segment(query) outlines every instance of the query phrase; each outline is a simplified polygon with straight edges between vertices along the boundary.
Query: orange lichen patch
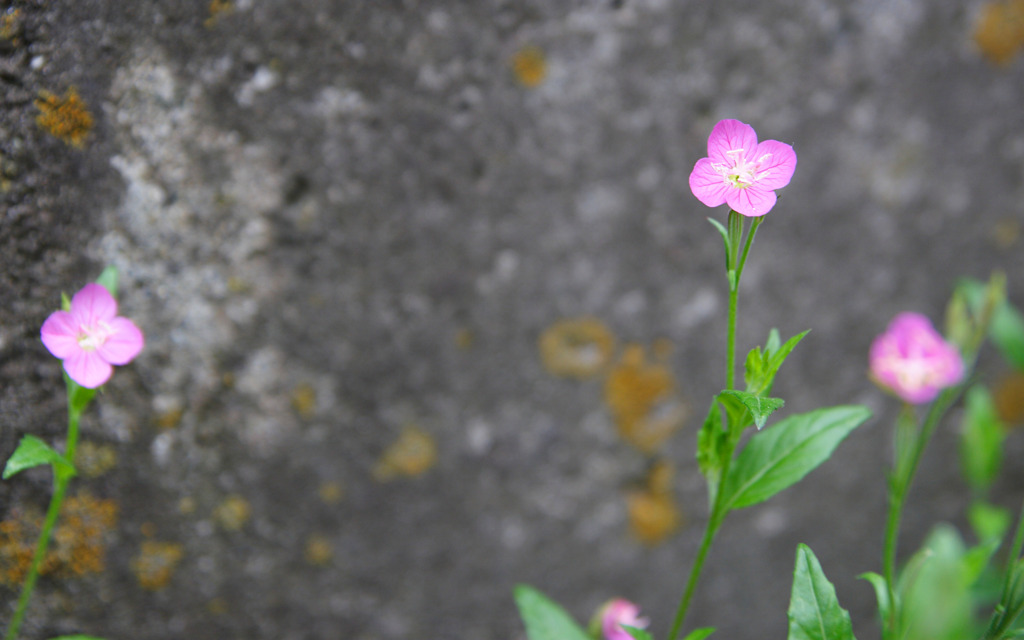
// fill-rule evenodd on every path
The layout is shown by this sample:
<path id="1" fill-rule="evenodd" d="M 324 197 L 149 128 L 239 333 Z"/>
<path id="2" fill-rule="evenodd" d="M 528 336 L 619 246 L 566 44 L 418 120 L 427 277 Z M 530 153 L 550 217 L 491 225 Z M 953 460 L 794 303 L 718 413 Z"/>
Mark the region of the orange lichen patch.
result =
<path id="1" fill-rule="evenodd" d="M 1022 225 L 1020 221 L 1015 219 L 1004 219 L 995 224 L 992 231 L 992 238 L 998 249 L 1009 249 L 1019 242 L 1022 232 Z"/>
<path id="2" fill-rule="evenodd" d="M 522 48 L 513 55 L 511 61 L 512 70 L 518 82 L 527 88 L 534 88 L 538 86 L 545 80 L 547 73 L 547 60 L 542 50 L 538 46 L 529 45 Z"/>
<path id="3" fill-rule="evenodd" d="M 7 40 L 16 45 L 20 44 L 21 26 L 21 10 L 11 8 L 4 15 L 0 16 L 0 39 Z"/>
<path id="4" fill-rule="evenodd" d="M 318 494 L 321 501 L 330 505 L 336 504 L 344 498 L 345 492 L 344 487 L 340 484 L 336 482 L 326 482 L 321 484 L 318 490 Z"/>
<path id="5" fill-rule="evenodd" d="M 300 417 L 304 419 L 310 419 L 315 415 L 316 409 L 316 391 L 309 383 L 301 383 L 294 388 L 291 393 L 291 404 L 293 408 Z"/>
<path id="6" fill-rule="evenodd" d="M 663 541 L 678 529 L 682 523 L 682 514 L 673 497 L 672 483 L 676 471 L 669 461 L 660 460 L 653 464 L 649 472 L 644 489 L 630 492 L 627 496 L 627 507 L 629 515 L 631 535 L 643 544 L 654 545 Z"/>
<path id="7" fill-rule="evenodd" d="M 558 321 L 543 332 L 539 340 L 539 346 L 542 362 L 547 371 L 553 375 L 583 379 L 595 376 L 605 370 L 611 358 L 615 345 L 615 338 L 607 326 L 595 318 L 584 317 Z"/>
<path id="8" fill-rule="evenodd" d="M 148 540 L 142 543 L 140 554 L 131 560 L 131 567 L 140 585 L 146 590 L 158 590 L 163 588 L 167 585 L 184 554 L 182 545 L 177 543 L 163 542 Z"/>
<path id="9" fill-rule="evenodd" d="M 67 143 L 79 148 L 83 147 L 85 139 L 90 132 L 94 124 L 93 118 L 77 91 L 75 87 L 70 87 L 62 97 L 47 91 L 41 91 L 35 105 L 41 113 L 35 118 L 38 125 L 56 137 Z"/>
<path id="10" fill-rule="evenodd" d="M 112 500 L 99 500 L 84 492 L 66 500 L 52 538 L 49 550 L 41 566 L 40 573 L 44 575 L 51 574 L 60 577 L 71 577 L 103 571 L 105 564 L 105 538 L 116 527 L 118 507 Z M 14 587 L 23 581 L 30 566 L 36 542 L 43 523 L 43 517 L 37 513 L 26 517 L 0 522 L 0 582 Z"/>
<path id="11" fill-rule="evenodd" d="M 204 21 L 204 27 L 211 29 L 221 17 L 233 11 L 234 9 L 234 4 L 228 0 L 211 0 L 209 7 L 209 15 Z"/>
<path id="12" fill-rule="evenodd" d="M 472 331 L 466 328 L 461 328 L 455 333 L 454 340 L 455 344 L 458 349 L 463 351 L 468 350 L 474 345 L 475 337 Z"/>
<path id="13" fill-rule="evenodd" d="M 79 473 L 88 478 L 93 478 L 101 476 L 115 467 L 117 463 L 117 456 L 116 449 L 108 444 L 100 444 L 87 441 L 81 443 L 75 451 L 74 464 Z"/>
<path id="14" fill-rule="evenodd" d="M 619 362 L 610 373 L 605 383 L 605 400 L 613 416 L 620 436 L 626 441 L 645 453 L 652 453 L 669 437 L 682 426 L 688 412 L 685 405 L 675 392 L 675 379 L 667 367 L 661 364 L 647 364 L 643 346 L 632 344 L 627 345 Z"/>
<path id="15" fill-rule="evenodd" d="M 334 553 L 333 546 L 328 538 L 322 535 L 314 534 L 307 538 L 304 551 L 304 557 L 306 562 L 311 565 L 318 566 L 322 566 L 328 564 L 333 558 Z"/>
<path id="16" fill-rule="evenodd" d="M 174 429 L 180 422 L 183 416 L 183 410 L 179 408 L 173 408 L 161 413 L 156 416 L 156 424 L 159 429 L 164 430 Z"/>
<path id="17" fill-rule="evenodd" d="M 999 417 L 1008 425 L 1019 425 L 1024 424 L 1024 374 L 1017 372 L 1004 377 L 994 388 L 994 401 Z"/>
<path id="18" fill-rule="evenodd" d="M 251 508 L 249 502 L 239 495 L 230 495 L 214 509 L 213 516 L 214 521 L 225 531 L 238 531 L 247 523 L 251 515 Z"/>
<path id="19" fill-rule="evenodd" d="M 141 524 L 139 528 L 141 534 L 146 537 L 152 537 L 156 535 L 157 531 L 156 525 L 153 522 L 147 521 Z"/>
<path id="20" fill-rule="evenodd" d="M 222 615 L 228 613 L 228 605 L 224 598 L 220 597 L 216 597 L 207 603 L 207 611 L 214 615 Z"/>
<path id="21" fill-rule="evenodd" d="M 1024 0 L 998 0 L 985 4 L 982 8 L 973 36 L 976 43 L 983 54 L 994 63 L 1002 65 L 1009 64 L 1022 46 L 1024 46 Z"/>
<path id="22" fill-rule="evenodd" d="M 178 503 L 178 512 L 183 515 L 189 515 L 195 512 L 197 507 L 196 500 L 190 496 L 185 496 L 180 499 Z"/>
<path id="23" fill-rule="evenodd" d="M 437 459 L 437 451 L 436 444 L 432 436 L 415 425 L 405 427 L 397 440 L 389 446 L 378 461 L 373 471 L 374 478 L 380 481 L 390 480 L 398 476 L 407 476 L 411 477 L 420 475 L 433 467 Z"/>

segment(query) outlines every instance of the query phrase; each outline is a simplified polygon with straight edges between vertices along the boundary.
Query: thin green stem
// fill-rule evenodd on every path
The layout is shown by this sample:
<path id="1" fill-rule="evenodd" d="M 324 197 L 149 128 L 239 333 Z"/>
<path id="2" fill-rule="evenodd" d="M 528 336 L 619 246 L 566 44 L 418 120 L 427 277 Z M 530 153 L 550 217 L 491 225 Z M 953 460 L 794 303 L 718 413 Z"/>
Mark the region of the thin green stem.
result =
<path id="1" fill-rule="evenodd" d="M 738 287 L 730 288 L 729 297 L 728 326 L 727 333 L 727 354 L 726 389 L 731 391 L 734 387 L 735 381 L 735 345 L 736 323 L 738 303 Z"/>
<path id="2" fill-rule="evenodd" d="M 692 567 L 688 581 L 682 598 L 676 612 L 671 630 L 668 636 L 668 640 L 676 640 L 678 634 L 681 629 L 706 558 L 720 523 L 716 522 L 715 513 L 707 523 L 701 545 Z"/>
<path id="3" fill-rule="evenodd" d="M 906 497 L 925 449 L 942 417 L 963 391 L 965 384 L 944 390 L 932 404 L 924 421 L 911 444 L 911 450 L 909 454 L 903 451 L 896 451 L 896 467 L 890 481 L 889 506 L 886 525 L 883 555 L 883 574 L 886 582 L 889 599 L 889 607 L 888 618 L 883 626 L 883 637 L 887 639 L 895 638 L 899 613 L 895 595 L 896 557 L 900 524 Z"/>
<path id="4" fill-rule="evenodd" d="M 756 217 L 743 245 L 742 253 L 739 249 L 744 230 L 744 217 L 734 211 L 730 211 L 728 220 L 727 263 L 727 273 L 729 284 L 729 303 L 727 333 L 727 352 L 726 389 L 731 390 L 735 389 L 735 350 L 739 284 L 743 269 L 757 229 L 763 219 Z M 722 491 L 716 491 L 714 500 L 701 543 L 673 621 L 668 640 L 676 640 L 684 622 L 704 564 L 715 536 L 728 510 L 722 507 Z M 719 483 L 727 476 L 738 442 L 738 438 L 730 438 L 729 452 L 724 458 L 719 476 Z"/>
<path id="5" fill-rule="evenodd" d="M 55 485 L 29 570 L 22 588 L 14 615 L 10 621 L 4 640 L 15 640 L 25 615 L 49 545 L 72 474 L 54 468 Z M 69 398 L 68 430 L 66 442 L 65 459 L 73 461 L 78 438 L 80 417 L 81 413 L 71 407 Z"/>

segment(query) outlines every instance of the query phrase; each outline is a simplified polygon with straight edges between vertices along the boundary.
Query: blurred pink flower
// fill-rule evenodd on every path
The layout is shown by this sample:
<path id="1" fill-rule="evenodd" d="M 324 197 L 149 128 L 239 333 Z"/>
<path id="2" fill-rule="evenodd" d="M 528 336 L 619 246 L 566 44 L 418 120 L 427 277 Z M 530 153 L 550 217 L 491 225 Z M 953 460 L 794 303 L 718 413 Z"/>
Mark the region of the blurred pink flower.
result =
<path id="1" fill-rule="evenodd" d="M 644 630 L 650 622 L 645 618 L 638 617 L 639 607 L 627 600 L 618 598 L 610 601 L 604 605 L 599 613 L 602 632 L 605 640 L 632 640 L 632 636 L 621 627 L 622 624 Z"/>
<path id="2" fill-rule="evenodd" d="M 962 380 L 964 373 L 963 361 L 958 349 L 946 341 L 937 333 L 929 319 L 920 314 L 905 312 L 896 316 L 889 325 L 886 331 L 875 339 L 870 348 L 870 367 L 872 378 L 910 404 L 923 404 L 932 401 L 942 389 L 955 385 Z"/>
<path id="3" fill-rule="evenodd" d="M 117 301 L 102 285 L 90 283 L 73 296 L 69 311 L 56 311 L 49 316 L 41 328 L 41 340 L 52 355 L 63 360 L 64 368 L 70 378 L 83 387 L 96 388 L 108 381 L 113 371 L 112 365 L 124 365 L 136 357 L 144 347 L 144 338 L 140 329 L 130 320 L 117 316 Z"/>
<path id="4" fill-rule="evenodd" d="M 707 206 L 714 207 L 727 203 L 735 211 L 746 216 L 760 217 L 772 209 L 778 199 L 773 191 L 789 184 L 797 163 L 797 157 L 791 146 L 774 140 L 758 143 L 757 134 L 751 126 L 736 120 L 726 119 L 717 123 L 710 134 L 708 142 L 708 157 L 698 160 L 689 178 L 690 187 L 695 197 Z"/>

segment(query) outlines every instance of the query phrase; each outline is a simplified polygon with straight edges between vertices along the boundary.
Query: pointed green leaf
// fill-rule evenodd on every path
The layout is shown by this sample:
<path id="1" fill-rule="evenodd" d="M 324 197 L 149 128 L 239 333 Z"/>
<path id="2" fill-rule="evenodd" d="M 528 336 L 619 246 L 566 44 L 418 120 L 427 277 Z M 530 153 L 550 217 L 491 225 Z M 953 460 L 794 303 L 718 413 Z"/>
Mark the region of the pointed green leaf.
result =
<path id="1" fill-rule="evenodd" d="M 694 630 L 685 636 L 684 640 L 703 640 L 715 632 L 716 629 L 712 627 L 703 627 Z"/>
<path id="2" fill-rule="evenodd" d="M 840 606 L 833 586 L 827 579 L 816 557 L 807 545 L 800 544 L 797 551 L 790 605 L 788 613 L 789 623 L 788 640 L 855 640 L 849 613 Z"/>
<path id="3" fill-rule="evenodd" d="M 697 452 L 696 456 L 699 468 L 708 483 L 709 504 L 714 504 L 722 470 L 724 465 L 724 457 L 728 455 L 727 446 L 728 435 L 723 428 L 721 413 L 717 402 L 713 401 L 698 436 Z"/>
<path id="4" fill-rule="evenodd" d="M 64 457 L 43 441 L 33 435 L 25 435 L 8 461 L 2 475 L 2 479 L 7 479 L 23 470 L 43 465 L 51 465 L 56 473 L 69 473 L 74 474 L 74 467 Z"/>
<path id="5" fill-rule="evenodd" d="M 1010 511 L 1002 507 L 978 501 L 971 504 L 968 513 L 968 519 L 977 539 L 982 542 L 993 539 L 1001 540 L 1010 527 L 1012 517 Z"/>
<path id="6" fill-rule="evenodd" d="M 951 526 L 941 525 L 931 533 L 923 546 L 912 558 L 902 572 L 898 582 L 901 636 L 907 640 L 957 640 L 972 636 L 974 601 L 969 587 L 972 580 L 965 562 L 965 549 L 958 533 Z"/>
<path id="7" fill-rule="evenodd" d="M 851 405 L 828 408 L 788 417 L 770 429 L 756 433 L 750 440 L 732 465 L 727 476 L 722 483 L 724 513 L 731 509 L 737 509 L 759 503 L 797 482 L 827 459 L 836 447 L 851 431 L 870 417 L 871 413 L 866 407 Z"/>
<path id="8" fill-rule="evenodd" d="M 515 600 L 526 629 L 529 640 L 592 640 L 578 625 L 561 606 L 548 598 L 541 592 L 529 586 L 520 584 L 516 586 L 514 592 Z"/>
<path id="9" fill-rule="evenodd" d="M 1002 464 L 1003 448 L 1006 432 L 990 393 L 984 386 L 975 385 L 966 393 L 964 418 L 961 432 L 960 453 L 962 472 L 969 485 L 979 494 L 987 491 L 998 475 Z"/>
<path id="10" fill-rule="evenodd" d="M 719 394 L 720 398 L 724 396 L 733 398 L 741 404 L 749 411 L 758 430 L 763 427 L 768 417 L 775 411 L 783 406 L 785 402 L 781 399 L 775 398 L 758 396 L 748 392 L 732 390 L 727 390 Z"/>
<path id="11" fill-rule="evenodd" d="M 116 298 L 117 297 L 118 281 L 118 272 L 115 266 L 107 266 L 100 275 L 96 281 L 96 283 L 106 288 L 111 295 Z"/>
<path id="12" fill-rule="evenodd" d="M 1018 370 L 1024 372 L 1024 316 L 1007 301 L 995 308 L 990 329 L 990 336 L 1004 358 Z"/>
<path id="13" fill-rule="evenodd" d="M 972 586 L 977 582 L 988 565 L 990 560 L 1000 545 L 1001 540 L 993 538 L 967 550 L 964 554 L 962 560 L 962 564 L 964 572 L 964 579 L 967 586 Z"/>
<path id="14" fill-rule="evenodd" d="M 627 625 L 620 625 L 622 629 L 626 631 L 630 636 L 636 640 L 653 640 L 653 636 L 645 630 Z"/>
<path id="15" fill-rule="evenodd" d="M 784 362 L 797 345 L 809 332 L 808 330 L 794 336 L 779 347 L 778 331 L 774 329 L 770 332 L 765 349 L 755 356 L 753 351 L 748 355 L 746 377 L 747 391 L 759 396 L 769 393 L 774 381 L 775 376 Z M 753 363 L 754 369 L 750 370 Z"/>
<path id="16" fill-rule="evenodd" d="M 868 581 L 874 589 L 878 606 L 879 616 L 880 620 L 887 620 L 889 616 L 890 606 L 889 593 L 886 580 L 883 576 L 874 572 L 866 572 L 857 577 Z"/>
<path id="17" fill-rule="evenodd" d="M 707 219 L 720 233 L 724 242 L 726 259 L 727 264 L 726 265 L 727 270 L 732 270 L 732 265 L 730 264 L 732 255 L 728 232 L 724 226 L 721 223 L 714 219 L 709 217 Z"/>

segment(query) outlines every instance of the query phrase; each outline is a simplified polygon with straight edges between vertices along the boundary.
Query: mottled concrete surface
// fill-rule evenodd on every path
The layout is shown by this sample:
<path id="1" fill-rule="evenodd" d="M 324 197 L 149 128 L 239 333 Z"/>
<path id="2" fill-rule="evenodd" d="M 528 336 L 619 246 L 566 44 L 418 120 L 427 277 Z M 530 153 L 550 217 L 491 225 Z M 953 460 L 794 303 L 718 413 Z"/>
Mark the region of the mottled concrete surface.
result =
<path id="1" fill-rule="evenodd" d="M 998 67 L 985 60 L 970 38 L 981 4 L 911 0 L 618 0 L 614 2 L 208 0 L 7 0 L 0 52 L 0 256 L 0 458 L 27 432 L 59 444 L 65 431 L 60 369 L 36 338 L 42 321 L 59 301 L 113 263 L 122 273 L 121 309 L 147 332 L 147 350 L 118 373 L 83 422 L 83 436 L 106 461 L 72 487 L 117 507 L 117 525 L 102 529 L 105 570 L 42 580 L 23 637 L 82 632 L 111 638 L 504 639 L 523 637 L 510 594 L 515 582 L 529 582 L 561 601 L 581 620 L 609 596 L 640 601 L 659 636 L 665 632 L 698 542 L 706 506 L 693 458 L 697 417 L 723 379 L 725 291 L 720 240 L 691 194 L 686 179 L 715 120 L 733 116 L 796 148 L 797 174 L 761 231 L 744 282 L 739 340 L 745 350 L 776 326 L 786 335 L 813 328 L 777 381 L 789 412 L 860 401 L 877 411 L 808 482 L 727 521 L 710 559 L 690 619 L 734 640 L 783 636 L 795 546 L 807 541 L 817 552 L 863 638 L 877 637 L 870 588 L 853 576 L 880 567 L 885 467 L 895 406 L 865 380 L 867 345 L 897 311 L 911 308 L 939 319 L 955 278 L 1006 270 L 1013 299 L 1024 301 L 1024 61 Z M 617 437 L 601 375 L 582 380 L 557 377 L 543 367 L 537 339 L 553 322 L 581 316 L 597 317 L 617 338 L 616 359 L 629 342 L 659 351 L 692 415 L 658 455 L 675 462 L 674 492 L 687 522 L 678 534 L 651 548 L 630 537 L 626 497 L 652 461 Z M 907 516 L 905 547 L 918 543 L 933 521 L 959 518 L 967 497 L 957 472 L 954 416 L 929 452 Z M 78 147 L 38 126 L 40 91 L 64 97 L 74 86 L 95 122 Z M 41 469 L 0 484 L 0 517 L 10 520 L 44 508 L 50 480 Z M 426 471 L 378 461 L 411 424 Z M 1024 445 L 1014 433 L 1001 500 L 1019 502 Z M 13 608 L 16 591 L 0 585 L 0 620 Z M 981 371 L 993 379 L 1004 366 L 988 354 Z"/>

